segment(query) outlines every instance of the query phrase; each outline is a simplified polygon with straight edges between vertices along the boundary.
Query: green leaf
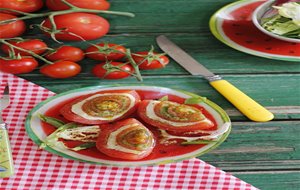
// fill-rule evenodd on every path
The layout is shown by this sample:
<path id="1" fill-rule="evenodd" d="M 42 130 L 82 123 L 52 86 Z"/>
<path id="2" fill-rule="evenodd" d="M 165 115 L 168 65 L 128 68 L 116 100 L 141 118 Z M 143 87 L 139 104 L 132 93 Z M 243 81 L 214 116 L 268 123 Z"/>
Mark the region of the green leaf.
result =
<path id="1" fill-rule="evenodd" d="M 164 96 L 157 100 L 162 101 L 168 101 L 168 96 L 166 96 L 168 95 Z"/>
<path id="2" fill-rule="evenodd" d="M 58 128 L 66 124 L 62 121 L 58 119 L 52 117 L 46 116 L 42 114 L 40 114 L 39 117 L 42 121 L 47 123 L 55 127 L 56 128 Z"/>
<path id="3" fill-rule="evenodd" d="M 198 104 L 202 102 L 206 102 L 207 98 L 206 97 L 202 97 L 198 96 L 200 97 L 195 97 L 189 98 L 185 100 L 184 104 Z"/>
<path id="4" fill-rule="evenodd" d="M 181 143 L 182 145 L 186 145 L 199 144 L 209 144 L 214 142 L 218 142 L 214 140 L 196 140 L 194 141 L 186 141 Z"/>
<path id="5" fill-rule="evenodd" d="M 93 147 L 97 146 L 96 145 L 96 143 L 94 142 L 86 142 L 88 143 L 84 143 L 71 149 L 72 150 L 77 151 L 90 148 Z"/>
<path id="6" fill-rule="evenodd" d="M 62 143 L 64 142 L 58 141 L 58 138 L 56 134 L 62 131 L 70 128 L 79 127 L 80 125 L 76 123 L 72 122 L 70 123 L 66 123 L 68 124 L 63 125 L 57 129 L 52 133 L 48 136 L 47 137 L 43 143 L 41 143 L 40 148 L 45 148 L 47 146 L 51 147 L 68 148 Z"/>

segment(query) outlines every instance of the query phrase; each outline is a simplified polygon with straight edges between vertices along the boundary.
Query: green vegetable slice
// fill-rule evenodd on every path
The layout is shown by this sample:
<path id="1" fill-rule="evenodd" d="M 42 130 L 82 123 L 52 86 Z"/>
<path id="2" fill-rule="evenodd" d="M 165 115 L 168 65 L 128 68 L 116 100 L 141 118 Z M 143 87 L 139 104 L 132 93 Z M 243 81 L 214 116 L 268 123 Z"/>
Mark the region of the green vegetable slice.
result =
<path id="1" fill-rule="evenodd" d="M 82 150 L 85 149 L 91 148 L 96 146 L 96 143 L 94 142 L 86 142 L 88 143 L 84 143 L 73 148 L 71 148 L 71 150 L 76 151 Z"/>
<path id="2" fill-rule="evenodd" d="M 55 127 L 56 128 L 58 128 L 66 124 L 65 123 L 65 122 L 62 121 L 58 119 L 52 117 L 46 116 L 42 114 L 40 114 L 39 117 L 41 120 L 42 121 L 47 123 Z"/>
<path id="3" fill-rule="evenodd" d="M 44 148 L 47 146 L 52 147 L 65 148 L 69 148 L 65 146 L 63 142 L 59 141 L 58 140 L 58 136 L 56 134 L 64 130 L 71 128 L 79 127 L 80 125 L 76 123 L 72 122 L 70 123 L 66 123 L 68 124 L 63 125 L 56 130 L 47 137 L 43 143 L 42 142 L 39 148 L 43 149 Z"/>
<path id="4" fill-rule="evenodd" d="M 185 100 L 184 104 L 198 104 L 202 102 L 206 102 L 207 98 L 206 97 L 202 97 L 198 96 L 200 97 L 195 97 L 189 98 Z"/>

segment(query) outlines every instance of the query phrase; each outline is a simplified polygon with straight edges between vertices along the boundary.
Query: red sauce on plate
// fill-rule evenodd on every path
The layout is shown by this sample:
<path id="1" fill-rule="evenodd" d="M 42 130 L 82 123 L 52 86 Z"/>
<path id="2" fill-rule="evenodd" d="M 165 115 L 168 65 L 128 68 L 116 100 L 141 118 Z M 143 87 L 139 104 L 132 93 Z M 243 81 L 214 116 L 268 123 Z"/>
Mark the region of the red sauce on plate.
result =
<path id="1" fill-rule="evenodd" d="M 300 44 L 293 43 L 291 42 L 287 42 L 273 38 L 265 34 L 255 27 L 252 21 L 252 14 L 256 8 L 265 1 L 257 1 L 259 2 L 254 2 L 240 7 L 240 8 L 235 9 L 231 12 L 224 16 L 224 20 L 222 26 L 223 30 L 227 37 L 228 37 L 237 44 L 246 48 L 264 53 L 275 54 L 273 55 L 292 56 L 300 56 Z"/>
<path id="2" fill-rule="evenodd" d="M 168 145 L 160 143 L 160 133 L 157 128 L 150 126 L 140 120 L 136 114 L 134 114 L 129 117 L 133 117 L 140 121 L 147 127 L 152 131 L 156 139 L 156 145 L 151 154 L 142 160 L 150 160 L 159 158 L 176 156 L 188 153 L 196 150 L 206 145 L 205 144 L 193 145 L 181 145 L 179 140 L 174 144 L 168 144 Z M 141 100 L 148 99 L 159 99 L 164 96 L 168 96 L 168 100 L 180 103 L 184 103 L 185 99 L 175 95 L 164 92 L 151 91 L 141 90 L 135 90 L 141 96 Z M 96 147 L 93 147 L 88 149 L 77 151 L 76 152 L 80 154 L 92 157 L 97 158 L 108 160 L 112 160 L 116 161 L 121 159 L 113 158 L 105 155 L 98 151 Z M 62 106 L 67 103 L 77 98 L 79 96 L 72 98 L 59 104 L 55 105 L 46 112 L 45 115 L 59 119 L 68 122 L 60 115 L 59 111 Z M 193 105 L 201 110 L 204 115 L 214 123 L 214 127 L 210 130 L 217 128 L 216 122 L 212 115 L 206 110 L 202 107 L 198 105 Z M 46 134 L 49 135 L 56 129 L 49 124 L 43 123 L 42 127 Z M 79 142 L 69 141 L 64 141 L 66 145 L 71 147 L 78 145 Z"/>

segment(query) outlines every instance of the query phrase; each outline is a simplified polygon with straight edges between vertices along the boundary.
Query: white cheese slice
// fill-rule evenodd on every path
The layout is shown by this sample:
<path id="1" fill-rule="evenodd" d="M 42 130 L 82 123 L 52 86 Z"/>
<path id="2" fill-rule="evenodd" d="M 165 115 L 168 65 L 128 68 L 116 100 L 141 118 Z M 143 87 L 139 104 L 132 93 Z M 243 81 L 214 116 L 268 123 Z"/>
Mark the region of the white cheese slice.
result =
<path id="1" fill-rule="evenodd" d="M 97 138 L 100 132 L 100 130 L 99 126 L 95 125 L 93 126 L 86 126 L 73 128 L 67 129 L 57 133 L 56 135 L 59 139 L 60 138 L 67 140 L 73 140 L 85 142 L 95 142 L 93 139 Z"/>
<path id="2" fill-rule="evenodd" d="M 172 139 L 181 139 L 185 140 L 189 142 L 189 141 L 202 140 L 212 140 L 217 139 L 222 135 L 228 131 L 230 127 L 230 123 L 228 122 L 227 122 L 222 125 L 216 130 L 212 131 L 203 131 L 205 130 L 197 131 L 194 132 L 202 132 L 206 134 L 206 135 L 195 137 L 178 136 L 169 134 L 166 130 L 160 130 L 161 134 L 165 141 Z"/>

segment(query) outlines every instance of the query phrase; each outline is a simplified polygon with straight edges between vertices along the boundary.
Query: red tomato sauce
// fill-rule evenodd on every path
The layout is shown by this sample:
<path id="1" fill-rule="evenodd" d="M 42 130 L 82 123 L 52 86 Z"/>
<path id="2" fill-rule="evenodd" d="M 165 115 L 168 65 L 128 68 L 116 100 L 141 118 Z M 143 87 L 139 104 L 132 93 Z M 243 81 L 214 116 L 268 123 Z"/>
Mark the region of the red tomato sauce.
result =
<path id="1" fill-rule="evenodd" d="M 191 152 L 205 146 L 205 144 L 191 145 L 181 145 L 179 140 L 174 144 L 161 144 L 160 141 L 161 139 L 159 130 L 156 128 L 148 125 L 138 118 L 137 114 L 134 114 L 130 116 L 135 118 L 141 122 L 147 127 L 151 130 L 154 135 L 156 140 L 156 144 L 151 154 L 145 158 L 140 160 L 150 160 L 162 158 L 167 157 L 177 156 Z M 141 96 L 141 100 L 148 99 L 159 99 L 165 96 L 168 96 L 168 100 L 180 103 L 184 103 L 185 99 L 181 97 L 174 95 L 162 92 L 141 90 L 135 90 Z M 82 150 L 76 152 L 80 154 L 96 158 L 115 161 L 122 160 L 122 159 L 113 158 L 103 154 L 99 151 L 98 151 L 96 147 L 86 149 Z M 59 119 L 68 122 L 59 112 L 60 108 L 65 104 L 72 101 L 79 97 L 75 97 L 65 101 L 53 106 L 53 107 L 46 111 L 45 115 Z M 198 105 L 193 105 L 201 110 L 204 115 L 214 123 L 214 127 L 210 130 L 217 128 L 216 122 L 212 115 L 206 110 L 202 107 Z M 42 127 L 46 134 L 49 135 L 57 129 L 52 126 L 43 122 Z M 80 144 L 80 142 L 62 140 L 68 147 L 73 147 Z"/>
<path id="2" fill-rule="evenodd" d="M 223 22 L 222 27 L 224 32 L 231 40 L 240 45 L 253 50 L 277 55 L 290 56 L 300 56 L 300 44 L 293 43 L 291 42 L 287 42 L 273 38 L 265 34 L 255 27 L 252 21 L 252 14 L 256 8 L 265 1 L 260 1 L 258 2 L 254 2 L 236 9 L 230 13 Z"/>

